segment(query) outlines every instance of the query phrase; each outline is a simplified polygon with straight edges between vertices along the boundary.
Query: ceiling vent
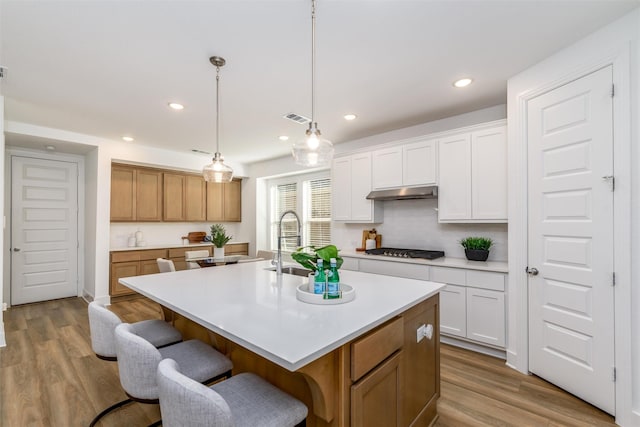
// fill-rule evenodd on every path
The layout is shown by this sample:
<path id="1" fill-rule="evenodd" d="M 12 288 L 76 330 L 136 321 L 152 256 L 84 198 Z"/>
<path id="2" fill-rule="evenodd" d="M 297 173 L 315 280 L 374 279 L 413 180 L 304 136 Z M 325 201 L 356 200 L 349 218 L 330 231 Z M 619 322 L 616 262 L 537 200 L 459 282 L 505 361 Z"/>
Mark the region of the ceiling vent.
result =
<path id="1" fill-rule="evenodd" d="M 284 118 L 295 122 L 299 124 L 306 124 L 311 122 L 311 119 L 308 118 L 294 113 L 288 113 L 283 116 Z"/>

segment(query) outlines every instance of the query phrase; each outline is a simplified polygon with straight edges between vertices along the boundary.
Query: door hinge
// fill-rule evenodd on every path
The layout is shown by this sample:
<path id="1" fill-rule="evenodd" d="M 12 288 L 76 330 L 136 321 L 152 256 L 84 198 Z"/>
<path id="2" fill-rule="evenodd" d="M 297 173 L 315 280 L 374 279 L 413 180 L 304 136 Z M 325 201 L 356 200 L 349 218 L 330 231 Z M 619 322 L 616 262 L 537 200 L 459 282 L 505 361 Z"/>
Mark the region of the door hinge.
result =
<path id="1" fill-rule="evenodd" d="M 612 381 L 615 382 L 616 382 L 616 369 L 614 366 L 612 369 Z"/>
<path id="2" fill-rule="evenodd" d="M 611 97 L 613 98 L 615 95 L 615 86 L 616 85 L 612 84 L 611 89 Z"/>
<path id="3" fill-rule="evenodd" d="M 612 286 L 614 286 L 615 288 L 616 282 L 616 276 L 614 271 L 612 274 Z"/>
<path id="4" fill-rule="evenodd" d="M 604 181 L 610 183 L 612 192 L 615 191 L 615 177 L 612 175 L 606 175 L 608 176 L 603 176 L 602 179 Z"/>

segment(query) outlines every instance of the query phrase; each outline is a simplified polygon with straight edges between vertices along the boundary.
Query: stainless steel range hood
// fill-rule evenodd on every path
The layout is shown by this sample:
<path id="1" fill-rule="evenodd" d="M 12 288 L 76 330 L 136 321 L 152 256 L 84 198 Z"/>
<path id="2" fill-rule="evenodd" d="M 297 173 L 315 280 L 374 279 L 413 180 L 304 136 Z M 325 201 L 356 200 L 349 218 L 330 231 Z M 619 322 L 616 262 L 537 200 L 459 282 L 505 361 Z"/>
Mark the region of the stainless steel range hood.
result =
<path id="1" fill-rule="evenodd" d="M 366 199 L 373 200 L 399 200 L 422 199 L 428 199 L 437 198 L 438 190 L 438 186 L 426 186 L 424 187 L 406 187 L 394 189 L 371 191 L 366 197 Z"/>

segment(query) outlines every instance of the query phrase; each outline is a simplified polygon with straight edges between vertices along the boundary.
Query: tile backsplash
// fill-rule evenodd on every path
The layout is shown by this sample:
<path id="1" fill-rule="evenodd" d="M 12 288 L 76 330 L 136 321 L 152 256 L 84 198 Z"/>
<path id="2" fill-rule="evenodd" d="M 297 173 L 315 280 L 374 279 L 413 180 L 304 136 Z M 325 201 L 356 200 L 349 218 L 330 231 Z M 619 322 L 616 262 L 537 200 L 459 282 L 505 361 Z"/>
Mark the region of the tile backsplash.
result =
<path id="1" fill-rule="evenodd" d="M 142 231 L 147 246 L 162 245 L 182 245 L 182 236 L 186 236 L 190 232 L 201 231 L 210 234 L 210 229 L 211 223 L 163 222 L 156 222 L 152 223 L 111 223 L 110 228 L 110 248 L 120 248 L 127 247 L 127 240 L 138 231 Z M 237 233 L 237 223 L 224 223 L 227 233 L 232 236 L 232 242 L 239 241 L 243 241 Z"/>
<path id="2" fill-rule="evenodd" d="M 424 199 L 422 200 L 410 200 L 388 201 L 383 202 L 384 216 L 384 222 L 380 224 L 346 224 L 337 222 L 333 222 L 332 240 L 341 250 L 354 250 L 362 245 L 362 230 L 376 228 L 377 232 L 382 235 L 382 245 L 386 247 L 392 247 L 435 250 L 444 250 L 446 256 L 457 258 L 465 258 L 464 249 L 460 246 L 459 241 L 467 236 L 480 236 L 493 238 L 494 243 L 489 256 L 489 261 L 507 261 L 507 224 L 438 224 L 437 199 Z"/>

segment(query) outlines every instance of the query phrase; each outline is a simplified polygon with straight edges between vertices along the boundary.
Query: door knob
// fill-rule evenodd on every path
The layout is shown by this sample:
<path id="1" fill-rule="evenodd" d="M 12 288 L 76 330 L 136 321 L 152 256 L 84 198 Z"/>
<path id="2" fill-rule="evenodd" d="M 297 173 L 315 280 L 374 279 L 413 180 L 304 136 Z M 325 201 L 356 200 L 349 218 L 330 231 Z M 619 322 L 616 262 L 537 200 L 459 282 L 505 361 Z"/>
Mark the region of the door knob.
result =
<path id="1" fill-rule="evenodd" d="M 19 252 L 20 250 L 20 248 L 13 248 L 14 253 L 15 252 Z"/>
<path id="2" fill-rule="evenodd" d="M 526 270 L 527 273 L 533 276 L 539 275 L 538 274 L 539 272 L 537 268 L 534 267 L 532 268 L 527 267 Z"/>

